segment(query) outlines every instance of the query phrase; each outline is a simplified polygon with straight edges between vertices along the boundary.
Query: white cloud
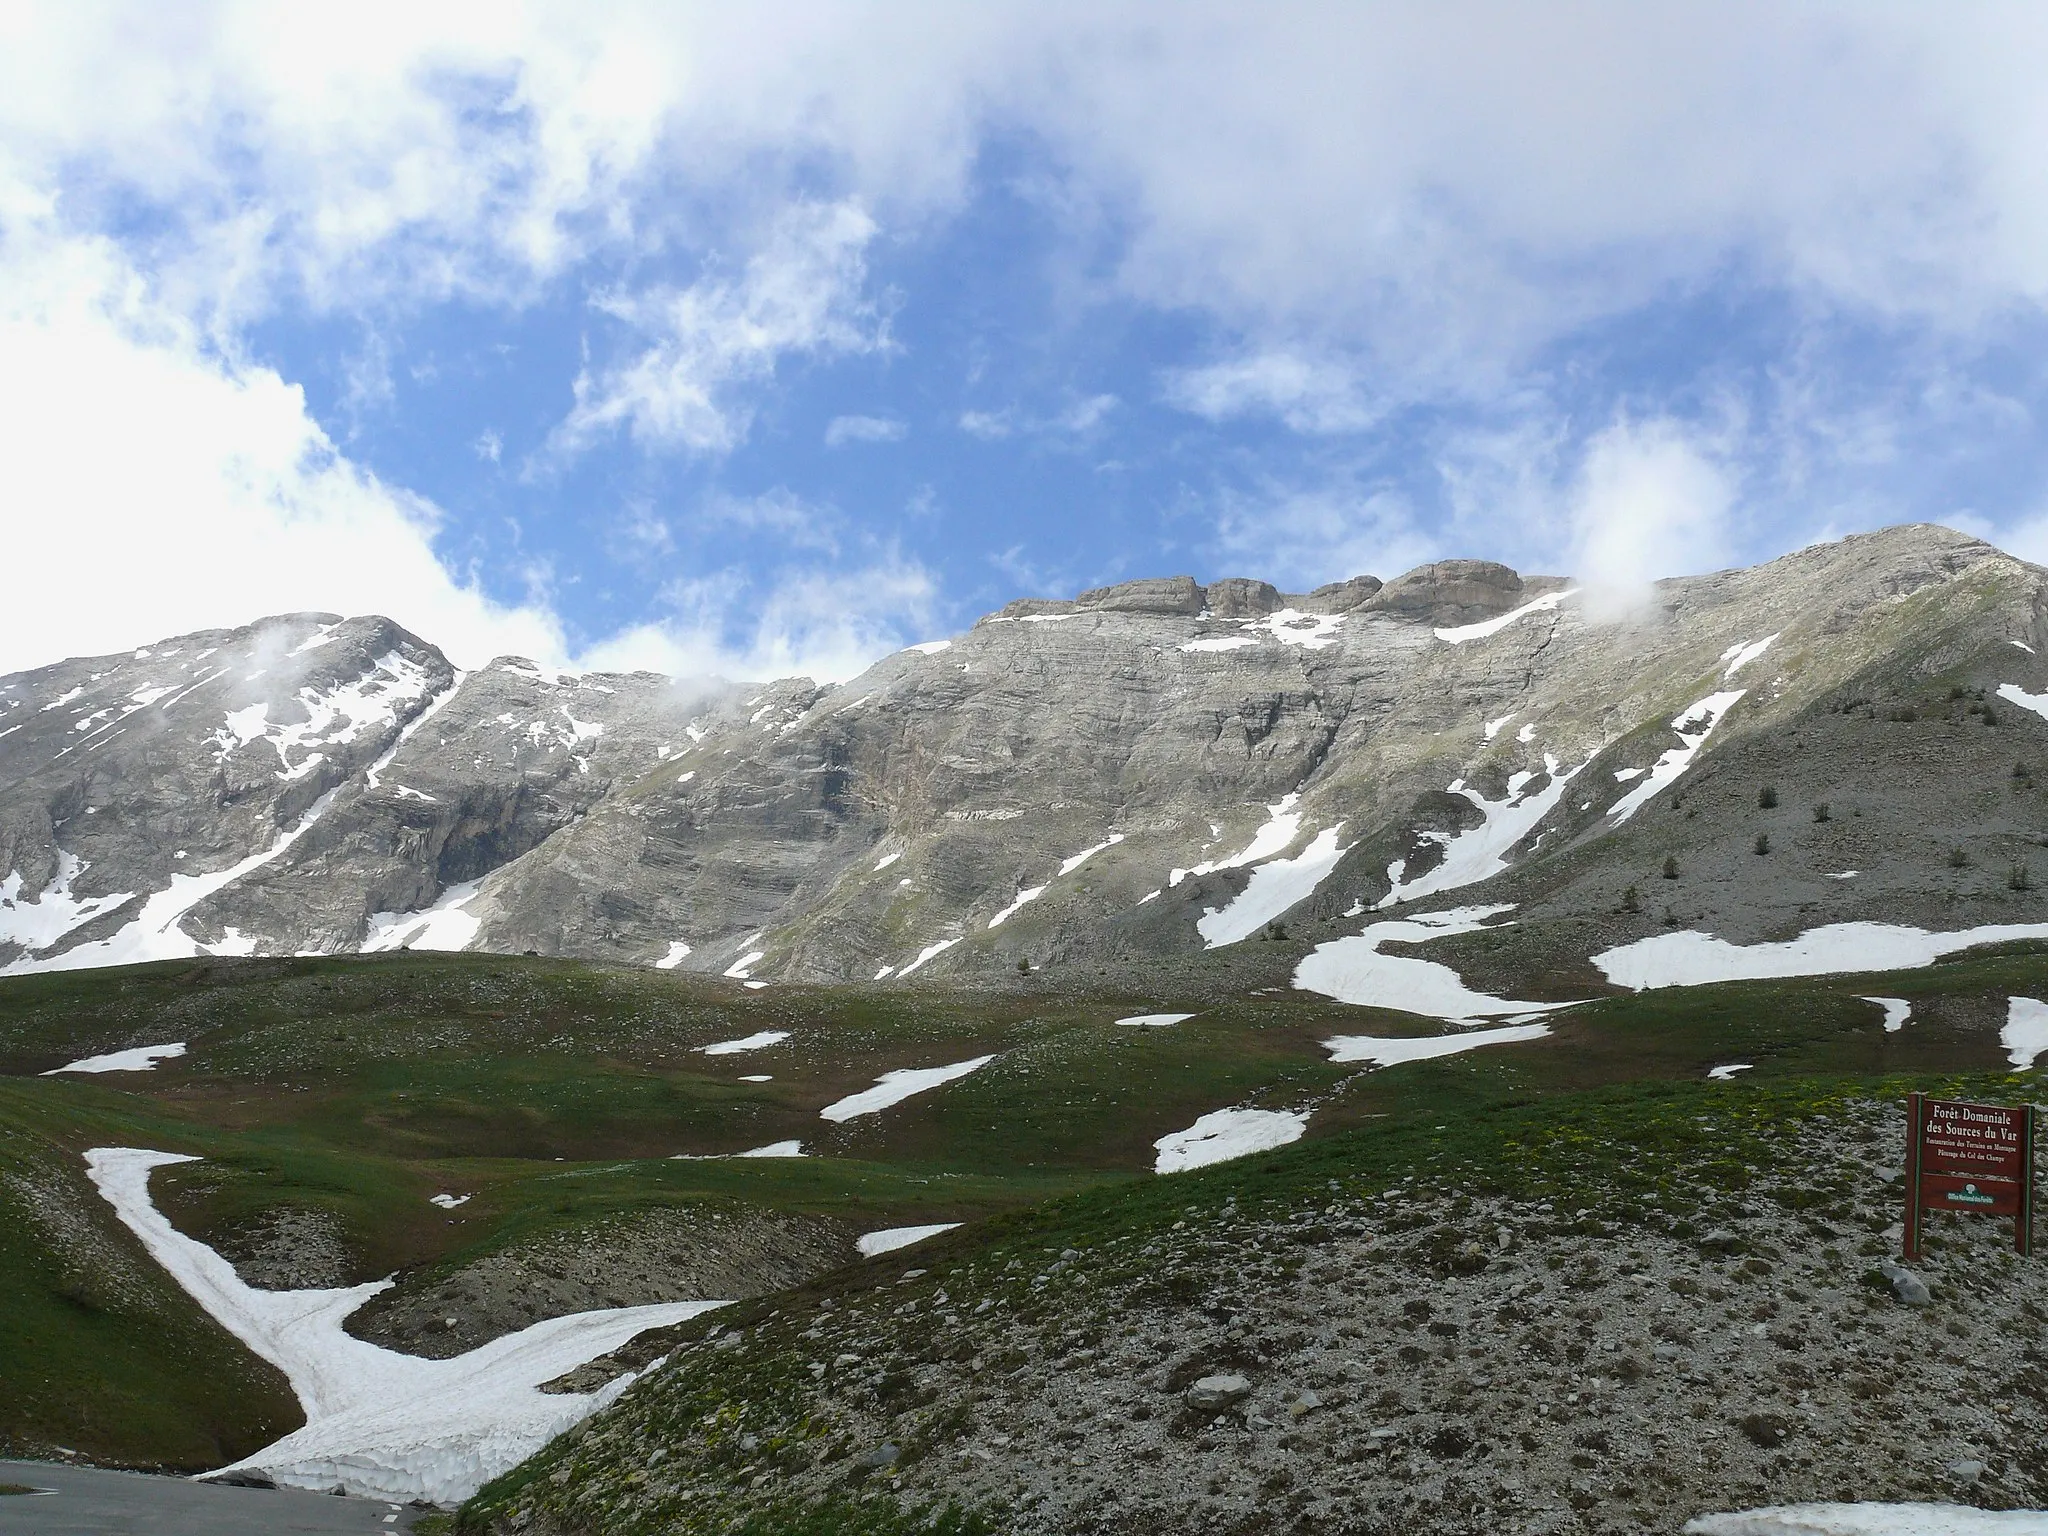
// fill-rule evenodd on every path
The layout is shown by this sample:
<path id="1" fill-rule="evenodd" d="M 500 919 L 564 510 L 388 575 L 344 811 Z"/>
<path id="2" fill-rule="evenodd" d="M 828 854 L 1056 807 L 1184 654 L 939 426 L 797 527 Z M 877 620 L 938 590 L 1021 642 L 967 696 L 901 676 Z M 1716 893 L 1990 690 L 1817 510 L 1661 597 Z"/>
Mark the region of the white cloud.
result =
<path id="1" fill-rule="evenodd" d="M 1729 474 L 1708 448 L 1679 425 L 1665 420 L 1637 423 L 1623 420 L 1597 435 L 1589 444 L 1570 508 L 1573 531 L 1572 572 L 1587 589 L 1587 611 L 1597 618 L 1618 619 L 1643 610 L 1651 598 L 1651 583 L 1660 578 L 1707 571 L 1725 562 L 1730 544 L 1730 515 L 1736 496 Z"/>
<path id="2" fill-rule="evenodd" d="M 765 582 L 737 569 L 674 583 L 664 595 L 673 617 L 640 625 L 588 650 L 579 660 L 589 667 L 620 670 L 649 669 L 677 676 L 724 675 L 738 677 L 808 676 L 820 682 L 840 681 L 857 674 L 882 654 L 900 647 L 910 635 L 930 632 L 936 587 L 931 574 L 918 562 L 889 553 L 872 563 L 854 570 L 790 569 Z"/>
<path id="3" fill-rule="evenodd" d="M 565 651 L 560 626 L 543 608 L 501 605 L 452 578 L 433 552 L 434 508 L 352 465 L 308 416 L 301 392 L 269 370 L 219 357 L 185 324 L 156 305 L 116 251 L 103 242 L 63 239 L 16 221 L 0 247 L 0 477 L 4 477 L 3 547 L 9 571 L 8 622 L 0 628 L 0 673 L 41 665 L 62 657 L 127 648 L 185 630 L 242 623 L 275 611 L 312 610 L 385 613 L 471 666 L 502 650 L 559 660 Z"/>
<path id="4" fill-rule="evenodd" d="M 1298 432 L 1323 434 L 1359 431 L 1373 424 L 1379 414 L 1366 402 L 1352 368 L 1325 360 L 1310 360 L 1288 351 L 1268 351 L 1198 368 L 1172 370 L 1162 379 L 1162 392 L 1169 404 L 1216 422 L 1247 415 L 1273 415 Z"/>
<path id="5" fill-rule="evenodd" d="M 900 441 L 907 435 L 907 425 L 900 420 L 864 415 L 842 415 L 832 419 L 825 430 L 824 441 L 827 447 L 839 447 L 849 443 L 882 443 Z"/>
<path id="6" fill-rule="evenodd" d="M 1115 394 L 1101 393 L 1077 399 L 1049 415 L 1031 415 L 1013 407 L 993 412 L 974 410 L 964 412 L 958 419 L 959 429 L 984 441 L 996 441 L 1015 436 L 1085 436 L 1100 426 L 1122 402 Z"/>
<path id="7" fill-rule="evenodd" d="M 786 353 L 834 354 L 871 351 L 886 345 L 885 325 L 863 294 L 864 248 L 877 231 L 872 218 L 851 203 L 795 205 L 784 213 L 774 234 L 735 280 L 710 275 L 683 289 L 608 296 L 599 305 L 654 342 L 626 364 L 580 375 L 575 384 L 576 404 L 554 439 L 559 450 L 575 452 L 616 427 L 627 427 L 642 446 L 714 453 L 729 451 L 744 438 L 751 420 L 752 397 L 746 388 L 771 377 Z"/>
<path id="8" fill-rule="evenodd" d="M 119 651 L 192 629 L 240 624 L 269 613 L 302 610 L 387 614 L 468 667 L 508 651 L 556 665 L 654 669 L 682 675 L 845 677 L 932 624 L 934 581 L 919 564 L 888 551 L 851 572 L 799 567 L 765 578 L 730 571 L 674 585 L 669 607 L 690 619 L 636 626 L 573 654 L 537 574 L 535 595 L 522 605 L 501 604 L 452 576 L 433 548 L 437 510 L 350 463 L 307 414 L 302 393 L 270 370 L 222 357 L 160 304 L 107 242 L 54 237 L 45 226 L 15 221 L 0 244 L 0 537 L 10 572 L 7 623 L 0 626 L 0 675 L 75 655 Z M 830 545 L 832 515 L 780 492 L 747 500 L 721 498 L 704 509 L 711 520 L 772 531 L 788 545 Z M 631 513 L 622 534 L 658 551 L 669 539 L 667 524 L 643 507 Z"/>

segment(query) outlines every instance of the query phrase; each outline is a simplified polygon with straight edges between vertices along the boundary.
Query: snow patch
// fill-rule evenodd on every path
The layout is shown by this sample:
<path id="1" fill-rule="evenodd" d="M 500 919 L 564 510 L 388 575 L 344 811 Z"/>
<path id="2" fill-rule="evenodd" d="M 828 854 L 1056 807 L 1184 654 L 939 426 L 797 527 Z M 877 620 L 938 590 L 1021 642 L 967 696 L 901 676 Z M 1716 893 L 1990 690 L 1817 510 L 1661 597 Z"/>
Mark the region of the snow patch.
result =
<path id="1" fill-rule="evenodd" d="M 1204 1167 L 1292 1143 L 1304 1135 L 1308 1112 L 1229 1108 L 1205 1114 L 1188 1128 L 1157 1139 L 1154 1173 L 1167 1174 Z"/>
<path id="2" fill-rule="evenodd" d="M 1236 636 L 1205 637 L 1184 643 L 1176 648 L 1182 652 L 1205 653 L 1223 652 L 1258 645 L 1257 639 L 1251 636 L 1240 635 Z"/>
<path id="3" fill-rule="evenodd" d="M 217 1252 L 177 1231 L 152 1203 L 147 1182 L 154 1167 L 197 1160 L 183 1155 L 132 1148 L 96 1148 L 85 1154 L 91 1180 L 160 1265 L 220 1324 L 287 1377 L 307 1417 L 304 1427 L 222 1471 L 259 1470 L 283 1486 L 383 1498 L 456 1504 L 619 1395 L 633 1378 L 624 1375 L 594 1394 L 544 1394 L 537 1387 L 646 1331 L 682 1321 L 722 1303 L 684 1302 L 587 1312 L 547 1320 L 452 1359 L 432 1360 L 396 1353 L 347 1334 L 342 1321 L 393 1282 L 382 1280 L 344 1289 L 273 1291 L 249 1288 Z"/>
<path id="4" fill-rule="evenodd" d="M 1502 999 L 1468 989 L 1452 966 L 1417 958 L 1382 954 L 1379 946 L 1390 941 L 1418 942 L 1437 937 L 1476 931 L 1512 906 L 1499 904 L 1462 908 L 1370 924 L 1360 935 L 1321 943 L 1297 965 L 1292 984 L 1350 1004 L 1393 1009 L 1459 1023 L 1516 1015 L 1538 1015 L 1572 1003 L 1545 1004 Z"/>
<path id="5" fill-rule="evenodd" d="M 1989 925 L 1941 934 L 1911 926 L 1869 922 L 1851 922 L 1824 926 L 1788 940 L 1737 946 L 1707 933 L 1691 930 L 1657 935 L 1600 952 L 1590 958 L 1611 983 L 1634 990 L 1708 984 L 1732 980 L 1788 978 L 1836 973 L 1915 969 L 1972 946 L 2048 936 L 2048 923 Z"/>
<path id="6" fill-rule="evenodd" d="M 1556 609 L 1564 599 L 1577 595 L 1575 589 L 1546 594 L 1495 618 L 1469 625 L 1433 630 L 1435 638 L 1450 644 L 1458 644 L 1491 636 L 1529 614 Z"/>
<path id="7" fill-rule="evenodd" d="M 878 1230 L 858 1237 L 856 1246 L 862 1257 L 873 1257 L 909 1246 L 958 1227 L 961 1223 L 954 1222 Z"/>
<path id="8" fill-rule="evenodd" d="M 179 926 L 184 916 L 204 899 L 278 857 L 324 816 L 343 786 L 322 794 L 293 827 L 279 835 L 268 848 L 247 857 L 227 869 L 200 876 L 172 874 L 170 887 L 150 895 L 139 915 L 108 939 L 78 945 L 60 954 L 44 957 L 31 952 L 0 968 L 0 975 L 120 965 L 154 960 L 195 958 L 202 950 Z"/>
<path id="9" fill-rule="evenodd" d="M 2007 683 L 1999 686 L 1997 696 L 2017 706 L 2028 710 L 2044 718 L 2048 718 L 2048 693 L 2038 694 L 2030 693 L 2014 684 Z"/>
<path id="10" fill-rule="evenodd" d="M 1097 854 L 1124 841 L 1124 833 L 1111 833 L 1104 841 L 1085 849 L 1063 861 L 1058 870 L 1058 876 L 1068 875 Z"/>
<path id="11" fill-rule="evenodd" d="M 138 1047 L 77 1060 L 43 1074 L 54 1075 L 65 1073 L 98 1074 L 97 1073 L 153 1070 L 160 1061 L 181 1057 L 186 1054 L 186 1042 L 176 1042 L 162 1045 Z"/>
<path id="12" fill-rule="evenodd" d="M 1739 643 L 1731 646 L 1720 656 L 1719 661 L 1724 664 L 1723 681 L 1729 680 L 1747 664 L 1761 656 L 1779 637 L 1779 633 L 1774 633 L 1760 640 L 1746 644 Z"/>
<path id="13" fill-rule="evenodd" d="M 1223 947 L 1249 937 L 1308 897 L 1350 849 L 1337 846 L 1344 823 L 1320 831 L 1303 852 L 1291 859 L 1275 858 L 1254 868 L 1245 889 L 1221 908 L 1208 909 L 1196 923 L 1208 949 Z"/>
<path id="14" fill-rule="evenodd" d="M 1309 650 L 1319 650 L 1338 643 L 1337 632 L 1344 623 L 1344 615 L 1314 615 L 1284 607 L 1260 620 L 1249 621 L 1242 626 L 1245 630 L 1265 632 L 1285 645 L 1297 645 Z"/>
<path id="15" fill-rule="evenodd" d="M 1493 740 L 1501 729 L 1516 718 L 1518 712 L 1512 712 L 1497 719 L 1485 722 L 1484 727 L 1484 739 L 1489 742 Z"/>
<path id="16" fill-rule="evenodd" d="M 785 1030 L 772 1030 L 759 1032 L 743 1038 L 718 1042 L 699 1048 L 701 1053 L 712 1056 L 737 1054 L 765 1048 L 779 1043 L 790 1038 L 790 1032 Z"/>
<path id="17" fill-rule="evenodd" d="M 893 852 L 882 857 L 875 865 L 873 872 L 880 872 L 886 869 L 899 860 L 902 855 L 898 852 Z"/>
<path id="18" fill-rule="evenodd" d="M 1170 872 L 1168 888 L 1176 887 L 1186 878 L 1257 863 L 1283 852 L 1297 837 L 1302 815 L 1294 809 L 1300 799 L 1299 792 L 1287 794 L 1279 801 L 1267 807 L 1268 819 L 1245 848 L 1237 854 L 1224 859 L 1203 862 L 1186 869 L 1175 868 Z"/>
<path id="19" fill-rule="evenodd" d="M 473 1196 L 466 1194 L 458 1196 L 444 1193 L 438 1193 L 429 1197 L 429 1203 L 443 1209 L 452 1210 L 467 1202 Z"/>
<path id="20" fill-rule="evenodd" d="M 904 966 L 898 974 L 898 979 L 907 977 L 929 961 L 961 941 L 959 936 L 938 941 L 925 947 L 916 958 Z"/>
<path id="21" fill-rule="evenodd" d="M 1910 1020 L 1911 1004 L 1909 1000 L 1890 997 L 1866 996 L 1859 999 L 1879 1006 L 1884 1011 L 1883 1028 L 1886 1033 L 1897 1032 Z"/>
<path id="22" fill-rule="evenodd" d="M 872 1087 L 839 1100 L 820 1111 L 821 1118 L 839 1123 L 888 1108 L 910 1097 L 967 1075 L 994 1060 L 996 1055 L 989 1054 L 963 1062 L 933 1068 L 892 1070 L 883 1074 Z"/>
<path id="23" fill-rule="evenodd" d="M 75 854 L 58 849 L 56 871 L 49 886 L 32 901 L 22 901 L 20 871 L 12 871 L 0 884 L 0 943 L 12 942 L 31 952 L 49 948 L 74 929 L 134 898 L 132 892 L 119 892 L 100 897 L 77 897 L 72 892 L 73 881 L 90 865 Z"/>
<path id="24" fill-rule="evenodd" d="M 2008 998 L 2008 1018 L 2001 1031 L 2001 1044 L 2005 1046 L 2015 1070 L 2023 1071 L 2031 1068 L 2039 1056 L 2048 1051 L 2048 1005 L 2031 998 L 2012 996 Z"/>
<path id="25" fill-rule="evenodd" d="M 1114 1021 L 1117 1025 L 1132 1027 L 1166 1027 L 1174 1025 L 1196 1016 L 1192 1013 L 1153 1013 L 1120 1018 Z"/>
<path id="26" fill-rule="evenodd" d="M 952 644 L 952 640 L 936 640 L 908 646 L 907 650 L 926 655 L 934 655 L 949 649 Z"/>
<path id="27" fill-rule="evenodd" d="M 1682 746 L 1665 750 L 1644 780 L 1610 809 L 1611 824 L 1617 827 L 1628 821 L 1642 806 L 1686 771 L 1697 752 L 1732 706 L 1745 696 L 1747 690 L 1716 692 L 1697 702 L 1671 722 L 1671 727 L 1680 737 Z"/>
<path id="28" fill-rule="evenodd" d="M 739 1158 L 794 1158 L 806 1156 L 799 1140 L 786 1140 L 772 1143 L 736 1154 Z"/>
<path id="29" fill-rule="evenodd" d="M 1559 802 L 1570 782 L 1586 765 L 1564 772 L 1554 755 L 1544 754 L 1544 763 L 1549 782 L 1540 792 L 1528 793 L 1528 787 L 1538 775 L 1526 770 L 1511 775 L 1503 799 L 1491 802 L 1460 779 L 1448 786 L 1448 792 L 1461 795 L 1480 811 L 1485 819 L 1480 826 L 1451 835 L 1440 862 L 1412 882 L 1405 881 L 1406 860 L 1395 860 L 1387 870 L 1390 889 L 1377 905 L 1382 907 L 1487 880 L 1509 868 L 1507 855 Z"/>
<path id="30" fill-rule="evenodd" d="M 991 929 L 998 927 L 1028 903 L 1038 899 L 1048 887 L 1046 885 L 1019 890 L 1010 904 L 990 917 L 987 926 Z"/>
<path id="31" fill-rule="evenodd" d="M 1322 1042 L 1333 1063 L 1365 1062 L 1381 1067 L 1454 1055 L 1493 1045 L 1523 1042 L 1549 1036 L 1549 1025 L 1541 1023 L 1527 1023 L 1439 1036 L 1412 1038 L 1359 1036 L 1337 1036 Z"/>
<path id="32" fill-rule="evenodd" d="M 1754 1069 L 1754 1064 L 1746 1063 L 1737 1063 L 1712 1067 L 1706 1075 L 1709 1080 L 1718 1081 L 1730 1081 L 1739 1073 L 1746 1072 Z"/>
<path id="33" fill-rule="evenodd" d="M 479 893 L 481 881 L 468 881 L 447 887 L 430 907 L 413 913 L 378 912 L 370 915 L 368 930 L 359 950 L 363 953 L 389 952 L 402 948 L 455 953 L 467 949 L 481 927 L 481 920 L 463 909 Z"/>
<path id="34" fill-rule="evenodd" d="M 750 979 L 752 967 L 766 957 L 764 951 L 750 950 L 722 973 L 724 977 L 744 981 Z"/>
<path id="35" fill-rule="evenodd" d="M 655 962 L 655 968 L 667 970 L 674 969 L 692 952 L 689 944 L 683 941 L 672 941 L 669 945 L 666 953 L 663 958 Z"/>

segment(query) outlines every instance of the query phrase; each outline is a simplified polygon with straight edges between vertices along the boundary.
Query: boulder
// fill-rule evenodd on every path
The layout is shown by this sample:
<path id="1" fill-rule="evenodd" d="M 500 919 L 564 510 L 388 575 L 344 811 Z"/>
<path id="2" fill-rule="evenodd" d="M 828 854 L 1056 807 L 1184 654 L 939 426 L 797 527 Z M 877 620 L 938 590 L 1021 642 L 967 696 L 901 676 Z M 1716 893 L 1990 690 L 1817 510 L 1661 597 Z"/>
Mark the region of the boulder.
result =
<path id="1" fill-rule="evenodd" d="M 1204 590 L 1190 576 L 1141 579 L 1083 592 L 1075 601 L 1074 607 L 1082 610 L 1166 615 L 1197 616 L 1205 606 Z"/>

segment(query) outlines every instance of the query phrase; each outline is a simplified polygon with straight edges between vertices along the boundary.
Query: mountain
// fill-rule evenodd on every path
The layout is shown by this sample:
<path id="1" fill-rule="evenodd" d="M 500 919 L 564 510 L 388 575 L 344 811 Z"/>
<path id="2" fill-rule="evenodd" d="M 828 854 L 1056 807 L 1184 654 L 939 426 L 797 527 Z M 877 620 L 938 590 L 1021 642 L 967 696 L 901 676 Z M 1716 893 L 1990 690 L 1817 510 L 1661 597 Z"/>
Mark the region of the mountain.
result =
<path id="1" fill-rule="evenodd" d="M 895 653 L 847 684 L 683 687 L 651 673 L 559 675 L 512 656 L 462 674 L 431 644 L 384 619 L 298 613 L 0 679 L 0 973 L 188 955 L 330 953 L 412 946 L 569 956 L 719 973 L 762 982 L 941 978 L 1005 987 L 1174 968 L 1194 986 L 1270 983 L 1378 908 L 1515 907 L 1511 928 L 1442 919 L 1385 938 L 1436 938 L 1474 984 L 1543 1001 L 1644 978 L 1597 957 L 1683 929 L 1741 945 L 1868 918 L 1950 931 L 2048 918 L 2030 863 L 2047 828 L 2033 774 L 2048 767 L 2048 573 L 1952 530 L 1919 525 L 1854 536 L 1755 567 L 1659 583 L 1647 607 L 1615 617 L 1566 580 L 1463 559 L 1287 596 L 1260 580 L 1155 579 L 1006 606 L 961 635 Z"/>

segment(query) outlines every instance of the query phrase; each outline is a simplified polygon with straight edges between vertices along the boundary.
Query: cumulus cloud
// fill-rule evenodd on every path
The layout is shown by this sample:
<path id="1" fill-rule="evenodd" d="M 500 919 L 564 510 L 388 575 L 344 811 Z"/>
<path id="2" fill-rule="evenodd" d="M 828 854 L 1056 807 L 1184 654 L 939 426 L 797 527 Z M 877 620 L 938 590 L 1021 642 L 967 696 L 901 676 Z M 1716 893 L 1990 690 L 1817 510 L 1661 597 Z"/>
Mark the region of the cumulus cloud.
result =
<path id="1" fill-rule="evenodd" d="M 0 476 L 4 476 L 4 544 L 10 572 L 6 621 L 0 625 L 0 673 L 139 644 L 184 630 L 241 623 L 268 613 L 298 610 L 385 613 L 471 666 L 503 650 L 559 661 L 567 652 L 559 623 L 542 607 L 501 605 L 450 574 L 434 551 L 435 508 L 355 466 L 308 416 L 301 392 L 270 370 L 219 356 L 182 320 L 155 304 L 119 254 L 104 242 L 49 237 L 17 223 L 9 231 L 0 265 Z"/>
<path id="2" fill-rule="evenodd" d="M 1736 499 L 1730 475 L 1705 446 L 1678 424 L 1665 420 L 1637 423 L 1623 420 L 1597 435 L 1590 443 L 1571 503 L 1572 543 L 1571 568 L 1586 590 L 1587 612 L 1596 618 L 1612 620 L 1638 615 L 1648 609 L 1656 579 L 1710 570 L 1725 562 L 1731 542 L 1730 516 Z"/>

